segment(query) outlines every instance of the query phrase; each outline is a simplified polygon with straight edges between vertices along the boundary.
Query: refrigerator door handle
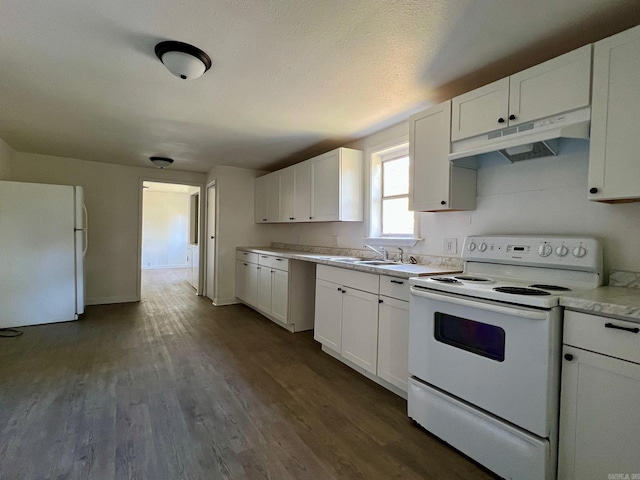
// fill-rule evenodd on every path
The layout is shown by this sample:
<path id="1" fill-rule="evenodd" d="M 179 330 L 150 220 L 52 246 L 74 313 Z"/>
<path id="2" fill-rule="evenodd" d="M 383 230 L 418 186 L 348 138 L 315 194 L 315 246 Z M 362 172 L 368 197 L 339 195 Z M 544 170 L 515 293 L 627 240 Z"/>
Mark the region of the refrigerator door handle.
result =
<path id="1" fill-rule="evenodd" d="M 84 233 L 84 242 L 83 257 L 85 256 L 88 248 L 88 213 L 86 207 L 83 202 L 82 209 L 83 207 L 84 219 L 84 223 L 83 227 Z"/>

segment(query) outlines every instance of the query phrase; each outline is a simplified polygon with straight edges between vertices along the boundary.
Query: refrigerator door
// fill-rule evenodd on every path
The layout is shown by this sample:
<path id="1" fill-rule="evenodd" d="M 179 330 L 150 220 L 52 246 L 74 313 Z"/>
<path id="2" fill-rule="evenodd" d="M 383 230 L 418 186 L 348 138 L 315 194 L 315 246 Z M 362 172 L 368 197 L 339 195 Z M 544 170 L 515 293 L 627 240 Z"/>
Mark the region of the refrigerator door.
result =
<path id="1" fill-rule="evenodd" d="M 74 186 L 50 185 L 0 181 L 0 306 L 0 328 L 50 323 L 77 319 L 76 310 L 76 282 Z"/>
<path id="2" fill-rule="evenodd" d="M 84 205 L 83 187 L 74 187 L 75 201 L 74 207 L 75 213 L 75 232 L 74 236 L 75 256 L 76 296 L 76 314 L 84 314 L 85 300 L 84 256 L 87 248 L 88 222 L 86 209 Z"/>

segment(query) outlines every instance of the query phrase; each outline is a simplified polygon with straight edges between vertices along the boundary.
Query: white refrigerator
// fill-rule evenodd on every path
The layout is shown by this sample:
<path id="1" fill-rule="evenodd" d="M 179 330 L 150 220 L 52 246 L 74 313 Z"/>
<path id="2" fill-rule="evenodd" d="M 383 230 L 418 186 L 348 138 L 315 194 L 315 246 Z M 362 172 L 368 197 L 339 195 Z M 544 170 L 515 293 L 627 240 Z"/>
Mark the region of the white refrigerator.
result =
<path id="1" fill-rule="evenodd" d="M 84 256 L 87 246 L 87 219 L 82 187 L 18 182 L 0 181 L 0 328 L 5 328 L 75 320 L 84 312 L 85 298 L 84 287 Z"/>

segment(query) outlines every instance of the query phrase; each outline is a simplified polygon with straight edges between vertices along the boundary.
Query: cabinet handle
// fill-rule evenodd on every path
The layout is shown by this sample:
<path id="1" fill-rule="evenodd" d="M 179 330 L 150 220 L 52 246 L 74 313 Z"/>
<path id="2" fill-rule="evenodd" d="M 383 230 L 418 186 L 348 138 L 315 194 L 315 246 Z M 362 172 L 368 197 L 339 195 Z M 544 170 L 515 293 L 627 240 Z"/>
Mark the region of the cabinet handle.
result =
<path id="1" fill-rule="evenodd" d="M 243 252 L 243 255 L 248 255 L 248 253 L 247 252 Z"/>
<path id="2" fill-rule="evenodd" d="M 256 268 L 259 270 L 262 268 L 259 266 Z"/>
<path id="3" fill-rule="evenodd" d="M 262 221 L 267 221 L 267 218 L 263 218 Z"/>
<path id="4" fill-rule="evenodd" d="M 402 281 L 394 280 L 390 280 L 390 283 L 393 283 L 401 285 L 405 283 Z"/>
<path id="5" fill-rule="evenodd" d="M 268 256 L 261 256 L 261 258 L 268 258 Z"/>
<path id="6" fill-rule="evenodd" d="M 625 327 L 613 324 L 614 323 L 606 323 L 604 328 L 608 328 L 626 331 L 636 334 L 640 332 L 640 328 L 635 328 Z"/>
<path id="7" fill-rule="evenodd" d="M 248 264 L 247 263 L 243 263 L 244 266 L 248 266 Z"/>
<path id="8" fill-rule="evenodd" d="M 274 259 L 277 261 L 283 261 L 283 259 L 279 258 Z"/>
<path id="9" fill-rule="evenodd" d="M 446 205 L 446 201 L 444 200 L 443 200 L 439 203 L 442 205 Z"/>
<path id="10" fill-rule="evenodd" d="M 574 357 L 572 354 L 567 353 L 567 354 L 564 355 L 564 358 L 568 361 L 572 361 Z"/>
<path id="11" fill-rule="evenodd" d="M 512 114 L 510 115 L 509 116 L 509 120 L 515 120 L 516 118 L 517 117 L 513 114 Z"/>
<path id="12" fill-rule="evenodd" d="M 499 118 L 498 119 L 498 123 L 504 123 L 505 121 L 506 120 L 502 117 L 501 117 Z"/>
<path id="13" fill-rule="evenodd" d="M 342 289 L 339 287 L 338 286 L 337 291 L 342 292 Z"/>
<path id="14" fill-rule="evenodd" d="M 598 193 L 598 188 L 594 187 L 592 187 L 591 189 L 590 187 L 589 193 L 594 194 Z"/>
<path id="15" fill-rule="evenodd" d="M 378 301 L 379 304 L 382 304 L 383 302 L 382 298 L 381 300 L 380 298 Z"/>
<path id="16" fill-rule="evenodd" d="M 270 273 L 274 273 L 274 270 L 271 270 Z"/>
<path id="17" fill-rule="evenodd" d="M 347 291 L 343 289 L 340 291 L 344 294 L 348 292 Z"/>
<path id="18" fill-rule="evenodd" d="M 313 219 L 313 217 L 311 216 L 309 216 L 309 219 Z"/>

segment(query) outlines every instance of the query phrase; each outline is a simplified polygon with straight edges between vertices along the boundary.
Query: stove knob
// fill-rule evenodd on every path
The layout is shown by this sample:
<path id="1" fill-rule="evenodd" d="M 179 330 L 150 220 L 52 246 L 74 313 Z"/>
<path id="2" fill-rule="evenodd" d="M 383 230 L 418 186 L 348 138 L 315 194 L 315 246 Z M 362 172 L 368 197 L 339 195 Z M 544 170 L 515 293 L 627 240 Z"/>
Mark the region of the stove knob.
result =
<path id="1" fill-rule="evenodd" d="M 569 250 L 568 249 L 565 245 L 560 245 L 562 246 L 557 247 L 555 251 L 555 252 L 558 256 L 563 257 L 567 255 Z"/>
<path id="2" fill-rule="evenodd" d="M 579 246 L 573 249 L 573 255 L 578 258 L 584 257 L 587 253 L 587 250 L 581 245 L 579 245 Z"/>
<path id="3" fill-rule="evenodd" d="M 476 245 L 473 241 L 469 243 L 468 248 L 469 251 L 474 251 L 476 249 Z"/>
<path id="4" fill-rule="evenodd" d="M 547 257 L 548 256 L 552 253 L 553 249 L 551 245 L 547 243 L 542 243 L 538 248 L 538 252 L 539 256 L 543 257 Z"/>
<path id="5" fill-rule="evenodd" d="M 483 252 L 487 250 L 487 244 L 484 242 L 483 242 L 479 245 L 478 250 L 482 252 Z"/>

